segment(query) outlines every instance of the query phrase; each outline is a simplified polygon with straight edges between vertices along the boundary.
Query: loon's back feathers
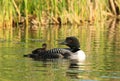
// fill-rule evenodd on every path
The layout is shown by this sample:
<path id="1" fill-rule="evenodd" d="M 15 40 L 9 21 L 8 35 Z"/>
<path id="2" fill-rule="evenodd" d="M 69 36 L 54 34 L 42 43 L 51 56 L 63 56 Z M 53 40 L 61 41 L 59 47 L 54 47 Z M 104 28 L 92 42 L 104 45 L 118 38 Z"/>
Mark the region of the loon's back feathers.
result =
<path id="1" fill-rule="evenodd" d="M 59 56 L 60 54 L 60 57 L 63 56 L 63 58 L 68 58 L 68 56 L 69 56 L 73 53 L 69 50 L 60 48 L 53 48 L 55 49 L 48 50 L 48 54 L 52 55 L 50 56 L 54 55 L 58 55 Z"/>
<path id="2" fill-rule="evenodd" d="M 66 49 L 59 48 L 55 48 L 47 51 L 46 52 L 46 53 L 51 54 L 58 53 L 62 54 L 66 53 L 70 53 L 72 52 Z"/>
<path id="3" fill-rule="evenodd" d="M 37 54 L 33 54 L 33 53 L 28 56 L 32 58 L 36 58 L 39 59 L 37 58 L 41 59 L 45 59 L 58 58 L 67 58 L 73 53 L 69 50 L 60 48 L 53 48 L 55 49 L 51 49 L 46 51 L 38 52 Z"/>

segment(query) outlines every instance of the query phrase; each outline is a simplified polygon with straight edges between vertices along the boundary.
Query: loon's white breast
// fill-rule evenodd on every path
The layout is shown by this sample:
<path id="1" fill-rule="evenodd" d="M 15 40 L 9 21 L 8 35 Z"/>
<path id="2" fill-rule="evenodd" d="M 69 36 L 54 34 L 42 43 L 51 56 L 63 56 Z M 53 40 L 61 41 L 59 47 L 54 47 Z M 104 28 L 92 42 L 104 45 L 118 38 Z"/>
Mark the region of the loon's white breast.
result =
<path id="1" fill-rule="evenodd" d="M 77 63 L 85 61 L 86 57 L 85 53 L 83 52 L 85 51 L 80 50 L 76 52 L 71 55 L 70 58 L 71 63 Z"/>

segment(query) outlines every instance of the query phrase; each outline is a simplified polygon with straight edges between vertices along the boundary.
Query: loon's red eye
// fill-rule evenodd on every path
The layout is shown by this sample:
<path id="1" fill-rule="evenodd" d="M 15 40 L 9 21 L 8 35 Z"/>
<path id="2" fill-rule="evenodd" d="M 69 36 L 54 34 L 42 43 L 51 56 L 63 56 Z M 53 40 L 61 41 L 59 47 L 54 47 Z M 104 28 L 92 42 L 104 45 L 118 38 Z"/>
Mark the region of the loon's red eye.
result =
<path id="1" fill-rule="evenodd" d="M 66 41 L 68 42 L 66 43 L 70 43 L 69 44 L 73 42 L 74 41 L 70 39 Z"/>

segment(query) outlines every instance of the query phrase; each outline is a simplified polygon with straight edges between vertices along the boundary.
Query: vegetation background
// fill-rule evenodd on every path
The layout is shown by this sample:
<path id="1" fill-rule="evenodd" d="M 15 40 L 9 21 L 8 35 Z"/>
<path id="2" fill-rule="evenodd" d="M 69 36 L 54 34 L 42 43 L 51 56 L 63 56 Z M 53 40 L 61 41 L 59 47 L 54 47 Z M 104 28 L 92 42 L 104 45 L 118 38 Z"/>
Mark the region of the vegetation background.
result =
<path id="1" fill-rule="evenodd" d="M 85 22 L 92 23 L 96 21 L 102 21 L 112 17 L 117 18 L 115 17 L 119 18 L 120 16 L 120 0 L 0 0 L 0 10 L 1 8 L 0 15 L 0 27 L 5 28 L 3 27 L 8 27 L 9 25 L 14 26 L 21 24 L 25 23 L 26 25 L 30 23 L 33 19 L 38 22 L 43 25 L 50 24 L 66 24 L 68 23 L 73 24 L 77 24 L 79 25 L 84 23 Z M 23 20 L 24 18 L 24 22 Z"/>

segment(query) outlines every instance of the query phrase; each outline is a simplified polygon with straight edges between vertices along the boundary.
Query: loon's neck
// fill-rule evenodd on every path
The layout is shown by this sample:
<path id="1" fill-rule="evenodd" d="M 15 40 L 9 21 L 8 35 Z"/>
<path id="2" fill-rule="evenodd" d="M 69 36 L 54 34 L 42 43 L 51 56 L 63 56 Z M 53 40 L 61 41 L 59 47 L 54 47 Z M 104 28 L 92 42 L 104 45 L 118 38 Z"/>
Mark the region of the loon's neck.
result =
<path id="1" fill-rule="evenodd" d="M 79 50 L 81 49 L 79 48 L 71 48 L 71 50 L 73 53 L 78 51 Z"/>

